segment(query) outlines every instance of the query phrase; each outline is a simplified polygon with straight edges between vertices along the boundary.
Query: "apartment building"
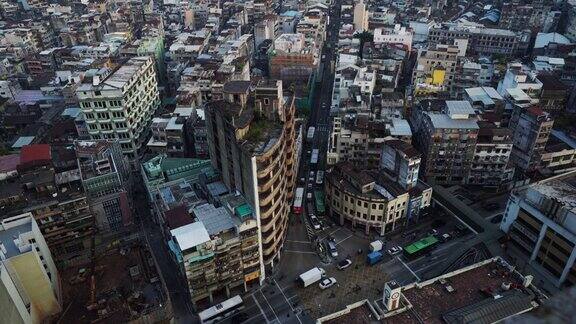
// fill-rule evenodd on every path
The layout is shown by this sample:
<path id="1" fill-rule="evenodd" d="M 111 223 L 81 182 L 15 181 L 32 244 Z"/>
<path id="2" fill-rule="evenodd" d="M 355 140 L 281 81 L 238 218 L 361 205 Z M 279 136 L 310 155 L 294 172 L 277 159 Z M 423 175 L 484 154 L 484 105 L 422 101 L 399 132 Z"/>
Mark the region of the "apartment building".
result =
<path id="1" fill-rule="evenodd" d="M 98 76 L 94 76 L 90 83 L 85 83 L 77 88 L 76 93 L 84 116 L 88 126 L 88 130 L 91 140 L 109 139 L 115 139 L 119 141 L 123 152 L 135 168 L 149 137 L 149 127 L 156 109 L 160 106 L 160 100 L 153 57 L 144 56 L 130 59 L 118 69 L 102 79 Z"/>
<path id="2" fill-rule="evenodd" d="M 0 207 L 3 216 L 9 217 L 18 215 L 29 211 L 34 218 L 44 238 L 56 260 L 61 261 L 76 257 L 84 256 L 89 252 L 91 239 L 95 232 L 94 216 L 91 211 L 79 177 L 79 171 L 76 167 L 76 159 L 74 151 L 63 154 L 71 158 L 60 158 L 58 154 L 52 154 L 51 146 L 44 144 L 36 144 L 23 147 L 19 155 L 16 169 L 6 175 L 9 181 L 4 182 L 0 194 Z M 57 167 L 60 165 L 73 167 Z"/>
<path id="3" fill-rule="evenodd" d="M 274 40 L 273 47 L 269 52 L 269 65 L 270 77 L 274 79 L 279 79 L 289 81 L 303 80 L 307 81 L 311 74 L 315 72 L 319 64 L 318 49 L 314 39 L 306 38 L 304 34 L 298 33 L 296 34 L 282 34 Z"/>
<path id="4" fill-rule="evenodd" d="M 476 144 L 472 163 L 467 182 L 470 185 L 479 185 L 484 188 L 493 187 L 498 188 L 510 184 L 513 178 L 514 172 L 514 168 L 509 165 L 509 161 L 513 146 L 512 141 L 512 132 L 507 128 L 499 127 L 493 123 L 486 121 L 478 121 L 479 126 Z"/>
<path id="5" fill-rule="evenodd" d="M 574 197 L 576 190 L 576 172 L 570 172 L 534 183 L 524 188 L 513 191 L 508 202 L 500 228 L 507 233 L 510 239 L 507 245 L 511 254 L 515 256 L 518 262 L 529 264 L 542 278 L 558 287 L 573 286 L 576 282 L 576 267 L 574 263 L 576 256 L 576 228 L 574 223 L 575 213 L 574 208 L 575 204 Z"/>
<path id="6" fill-rule="evenodd" d="M 49 322 L 57 319 L 56 315 L 62 311 L 62 301 L 60 277 L 47 244 L 31 212 L 2 219 L 0 225 L 0 303 L 3 310 L 2 322 L 9 323 L 20 323 L 33 324 Z"/>
<path id="7" fill-rule="evenodd" d="M 468 101 L 441 101 L 437 102 L 425 101 L 412 111 L 411 121 L 414 128 L 414 145 L 422 154 L 424 176 L 428 182 L 436 184 L 462 184 L 466 183 L 473 159 L 478 135 L 478 126 L 476 113 Z"/>
<path id="8" fill-rule="evenodd" d="M 515 107 L 513 114 L 512 114 L 509 126 L 513 136 L 513 148 L 510 160 L 513 165 L 525 172 L 529 172 L 534 171 L 540 168 L 541 160 L 547 142 L 555 120 L 548 113 L 544 111 L 538 106 L 532 106 L 527 108 L 519 107 Z"/>
<path id="9" fill-rule="evenodd" d="M 392 180 L 399 184 L 403 188 L 408 190 L 416 186 L 418 181 L 418 177 L 421 160 L 421 155 L 412 145 L 403 141 L 395 139 L 389 139 L 384 142 L 382 150 L 379 168 Z"/>
<path id="10" fill-rule="evenodd" d="M 332 92 L 331 111 L 336 112 L 345 112 L 351 110 L 366 114 L 371 110 L 372 95 L 376 84 L 376 71 L 368 66 L 361 66 L 347 62 L 339 61 L 335 74 Z"/>
<path id="11" fill-rule="evenodd" d="M 211 203 L 206 203 L 191 207 L 190 216 L 185 209 L 178 214 L 170 214 L 171 219 L 178 218 L 183 225 L 170 230 L 171 237 L 169 244 L 171 250 L 174 254 L 188 283 L 188 287 L 194 304 L 207 299 L 212 305 L 214 293 L 224 293 L 228 296 L 246 291 L 253 284 L 258 284 L 264 279 L 263 268 L 260 251 L 258 223 L 252 209 L 243 197 L 232 192 L 218 197 L 218 207 Z"/>
<path id="12" fill-rule="evenodd" d="M 458 58 L 461 54 L 461 49 L 456 45 L 436 45 L 428 47 L 428 49 L 419 51 L 416 65 L 413 71 L 412 80 L 412 84 L 416 93 L 421 92 L 427 93 L 430 92 L 449 91 L 454 82 L 456 69 L 458 62 Z"/>
<path id="13" fill-rule="evenodd" d="M 125 231 L 133 224 L 132 203 L 132 183 L 130 169 L 123 155 L 118 141 L 97 140 L 99 141 L 79 141 L 75 142 L 76 153 L 81 181 L 89 201 L 90 207 L 94 215 L 96 224 L 101 234 L 105 236 Z"/>
<path id="14" fill-rule="evenodd" d="M 363 228 L 368 235 L 373 229 L 380 235 L 393 231 L 406 224 L 411 210 L 411 199 L 410 192 L 391 180 L 376 171 L 361 171 L 348 162 L 343 162 L 335 165 L 326 176 L 325 186 L 326 198 L 329 215 L 341 225 L 348 225 Z M 422 203 L 422 208 L 430 204 L 431 194 L 431 188 L 422 184 L 422 191 L 411 191 L 420 197 L 418 201 Z M 425 197 L 423 203 L 421 198 Z"/>
<path id="15" fill-rule="evenodd" d="M 382 121 L 371 121 L 367 116 L 359 116 L 355 118 L 339 117 L 334 117 L 328 145 L 327 160 L 328 165 L 336 164 L 340 162 L 347 161 L 351 162 L 363 168 L 377 168 L 380 162 L 380 157 L 383 143 L 389 134 L 388 125 Z"/>
<path id="16" fill-rule="evenodd" d="M 280 252 L 285 240 L 288 218 L 296 177 L 296 142 L 294 97 L 284 97 L 281 81 L 263 81 L 252 89 L 249 81 L 230 81 L 223 86 L 223 100 L 216 100 L 208 103 L 205 109 L 210 156 L 214 168 L 220 172 L 227 187 L 240 191 L 253 207 L 260 231 L 264 264 L 271 267 L 280 259 Z"/>
<path id="17" fill-rule="evenodd" d="M 412 30 L 402 26 L 397 24 L 392 28 L 376 28 L 374 31 L 374 44 L 390 44 L 394 45 L 396 44 L 400 44 L 406 47 L 410 51 L 412 47 L 413 35 Z"/>
<path id="18" fill-rule="evenodd" d="M 193 150 L 191 136 L 192 129 L 191 128 L 192 117 L 194 113 L 194 108 L 176 108 L 170 116 L 153 118 L 151 126 L 152 135 L 146 146 L 154 153 L 165 153 L 171 157 L 185 157 L 192 154 Z"/>
<path id="19" fill-rule="evenodd" d="M 464 23 L 442 23 L 431 27 L 428 36 L 428 40 L 430 44 L 451 44 L 457 39 L 468 39 L 467 50 L 472 54 L 488 55 L 492 54 L 513 55 L 523 55 L 527 49 L 530 42 L 530 33 L 525 31 L 515 32 L 504 29 L 487 28 L 474 25 L 468 25 Z"/>

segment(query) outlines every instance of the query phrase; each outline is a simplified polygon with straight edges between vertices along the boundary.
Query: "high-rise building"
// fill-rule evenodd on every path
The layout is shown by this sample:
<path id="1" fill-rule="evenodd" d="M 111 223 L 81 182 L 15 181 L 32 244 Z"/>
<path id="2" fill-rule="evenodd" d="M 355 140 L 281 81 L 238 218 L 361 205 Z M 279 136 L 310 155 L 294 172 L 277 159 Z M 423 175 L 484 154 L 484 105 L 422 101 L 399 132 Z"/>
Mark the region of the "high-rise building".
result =
<path id="1" fill-rule="evenodd" d="M 554 121 L 550 115 L 537 106 L 533 106 L 526 109 L 519 107 L 515 107 L 510 122 L 510 128 L 513 133 L 513 147 L 510 159 L 513 164 L 522 170 L 530 172 L 539 168 L 541 161 L 541 156 L 544 152 L 546 144 L 550 135 Z"/>
<path id="2" fill-rule="evenodd" d="M 206 111 L 207 135 L 211 160 L 214 168 L 221 172 L 226 187 L 240 191 L 253 206 L 260 231 L 261 249 L 265 265 L 272 267 L 280 258 L 280 251 L 284 243 L 295 181 L 296 159 L 295 110 L 294 97 L 284 95 L 281 81 L 264 81 L 256 86 L 252 92 L 250 82 L 242 81 L 230 81 L 223 86 L 223 100 L 216 100 L 207 104 Z"/>
<path id="3" fill-rule="evenodd" d="M 423 172 L 428 182 L 436 184 L 465 184 L 473 160 L 478 132 L 477 116 L 474 110 L 467 101 L 444 101 L 436 108 L 432 102 L 424 102 L 413 110 L 411 119 L 414 130 L 414 143 L 423 155 Z"/>
<path id="4" fill-rule="evenodd" d="M 62 309 L 62 298 L 60 288 L 60 277 L 47 244 L 35 220 L 31 213 L 26 213 L 3 219 L 0 223 L 0 298 L 2 310 L 2 323 L 28 323 L 32 324 L 50 322 Z"/>
<path id="5" fill-rule="evenodd" d="M 78 87 L 76 93 L 88 127 L 89 136 L 91 140 L 109 139 L 115 139 L 119 141 L 124 155 L 132 162 L 134 167 L 138 166 L 137 162 L 148 140 L 150 133 L 150 125 L 154 113 L 160 105 L 160 100 L 153 57 L 143 56 L 130 59 L 119 68 L 107 76 L 94 75 L 91 79 L 91 83 L 85 83 Z"/>
<path id="6" fill-rule="evenodd" d="M 575 217 L 576 172 L 570 172 L 534 183 L 527 187 L 513 191 L 500 226 L 503 231 L 507 233 L 510 238 L 508 245 L 508 250 L 511 255 L 516 257 L 521 266 L 525 263 L 529 265 L 546 280 L 558 287 L 576 285 L 576 269 L 574 261 L 576 260 L 576 225 L 574 221 Z"/>
<path id="7" fill-rule="evenodd" d="M 358 2 L 354 4 L 354 13 L 353 18 L 354 26 L 355 30 L 360 32 L 368 30 L 368 19 L 369 17 L 368 12 L 364 3 L 363 0 L 359 0 Z"/>

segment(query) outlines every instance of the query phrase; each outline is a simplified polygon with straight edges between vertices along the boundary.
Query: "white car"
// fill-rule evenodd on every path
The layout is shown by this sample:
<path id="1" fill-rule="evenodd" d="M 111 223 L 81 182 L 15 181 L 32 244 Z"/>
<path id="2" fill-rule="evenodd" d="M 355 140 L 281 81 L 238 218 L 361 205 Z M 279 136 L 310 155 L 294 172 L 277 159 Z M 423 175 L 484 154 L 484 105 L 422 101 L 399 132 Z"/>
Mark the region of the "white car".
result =
<path id="1" fill-rule="evenodd" d="M 312 193 L 310 192 L 307 193 L 307 198 L 308 200 L 312 200 Z"/>
<path id="2" fill-rule="evenodd" d="M 349 267 L 352 263 L 353 262 L 349 259 L 345 259 L 341 261 L 337 264 L 337 268 L 340 270 L 343 270 Z"/>
<path id="3" fill-rule="evenodd" d="M 392 256 L 394 256 L 400 254 L 402 251 L 402 247 L 398 246 L 394 246 L 388 250 L 387 251 L 388 254 Z"/>
<path id="4" fill-rule="evenodd" d="M 326 289 L 332 286 L 337 283 L 336 279 L 332 277 L 330 278 L 326 278 L 322 279 L 320 283 L 319 282 L 319 287 L 322 289 Z"/>

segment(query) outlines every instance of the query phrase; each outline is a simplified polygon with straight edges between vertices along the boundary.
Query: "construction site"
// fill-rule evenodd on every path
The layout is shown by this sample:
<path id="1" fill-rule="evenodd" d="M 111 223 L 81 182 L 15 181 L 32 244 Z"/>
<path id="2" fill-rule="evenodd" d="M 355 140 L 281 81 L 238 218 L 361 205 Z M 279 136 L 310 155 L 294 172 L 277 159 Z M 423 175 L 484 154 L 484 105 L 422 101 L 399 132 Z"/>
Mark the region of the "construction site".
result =
<path id="1" fill-rule="evenodd" d="M 172 315 L 171 306 L 167 292 L 152 255 L 146 244 L 138 237 L 129 243 L 116 241 L 112 243 L 103 251 L 97 253 L 89 263 L 69 267 L 61 272 L 64 304 L 59 323 L 118 323 L 122 322 L 143 323 L 168 323 Z"/>

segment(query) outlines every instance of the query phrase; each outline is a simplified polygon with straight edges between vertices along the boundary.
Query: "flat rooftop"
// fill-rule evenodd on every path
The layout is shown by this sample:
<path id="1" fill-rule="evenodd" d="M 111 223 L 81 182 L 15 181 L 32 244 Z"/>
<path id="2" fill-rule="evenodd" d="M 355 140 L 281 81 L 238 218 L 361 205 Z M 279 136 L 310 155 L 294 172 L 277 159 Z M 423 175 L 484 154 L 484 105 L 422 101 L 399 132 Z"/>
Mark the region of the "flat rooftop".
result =
<path id="1" fill-rule="evenodd" d="M 527 191 L 523 192 L 526 194 L 531 190 L 537 191 L 542 195 L 550 199 L 553 199 L 563 204 L 568 209 L 576 213 L 576 172 L 570 172 L 559 176 L 546 179 L 530 185 Z"/>
<path id="2" fill-rule="evenodd" d="M 444 277 L 422 287 L 414 285 L 402 290 L 402 294 L 405 299 L 404 303 L 408 302 L 412 307 L 396 315 L 386 318 L 385 323 L 492 323 L 533 308 L 532 301 L 536 300 L 536 295 L 531 286 L 527 288 L 523 286 L 523 279 L 521 275 L 495 260 L 460 273 Z"/>
<path id="3" fill-rule="evenodd" d="M 10 228 L 5 230 L 0 230 L 0 242 L 7 251 L 3 254 L 7 259 L 21 254 L 31 250 L 30 246 L 25 252 L 21 252 L 19 248 L 14 241 L 22 234 L 30 232 L 32 229 L 32 225 L 31 221 L 26 222 L 26 223 L 16 226 Z"/>

